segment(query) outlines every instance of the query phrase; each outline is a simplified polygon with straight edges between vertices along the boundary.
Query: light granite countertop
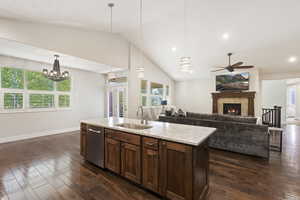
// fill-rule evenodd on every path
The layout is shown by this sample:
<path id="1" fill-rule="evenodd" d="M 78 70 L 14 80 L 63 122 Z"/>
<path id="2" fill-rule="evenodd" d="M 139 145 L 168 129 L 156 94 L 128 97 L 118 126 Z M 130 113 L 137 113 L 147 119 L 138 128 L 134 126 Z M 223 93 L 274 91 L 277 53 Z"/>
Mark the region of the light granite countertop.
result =
<path id="1" fill-rule="evenodd" d="M 149 121 L 147 125 L 152 126 L 152 128 L 140 130 L 134 129 L 124 128 L 116 125 L 123 123 L 127 123 L 140 124 L 140 120 L 136 119 L 122 118 L 98 118 L 94 119 L 81 120 L 81 122 L 86 124 L 98 126 L 112 129 L 122 131 L 139 135 L 151 137 L 180 143 L 194 146 L 198 146 L 200 144 L 216 131 L 216 128 L 204 127 L 179 124 L 155 121 Z"/>

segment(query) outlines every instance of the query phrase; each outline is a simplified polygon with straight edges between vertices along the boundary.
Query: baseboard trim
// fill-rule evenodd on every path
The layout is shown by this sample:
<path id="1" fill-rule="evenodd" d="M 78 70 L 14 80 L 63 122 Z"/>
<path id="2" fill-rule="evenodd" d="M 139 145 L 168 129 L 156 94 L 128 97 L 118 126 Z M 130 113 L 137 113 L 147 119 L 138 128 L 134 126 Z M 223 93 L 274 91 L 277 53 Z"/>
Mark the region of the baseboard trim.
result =
<path id="1" fill-rule="evenodd" d="M 68 132 L 78 131 L 81 129 L 78 127 L 71 127 L 73 128 L 68 128 L 64 129 L 56 130 L 47 131 L 36 133 L 27 134 L 14 136 L 10 137 L 0 138 L 0 144 L 3 143 L 14 142 L 16 141 L 29 139 L 39 137 L 53 135 L 60 134 Z"/>

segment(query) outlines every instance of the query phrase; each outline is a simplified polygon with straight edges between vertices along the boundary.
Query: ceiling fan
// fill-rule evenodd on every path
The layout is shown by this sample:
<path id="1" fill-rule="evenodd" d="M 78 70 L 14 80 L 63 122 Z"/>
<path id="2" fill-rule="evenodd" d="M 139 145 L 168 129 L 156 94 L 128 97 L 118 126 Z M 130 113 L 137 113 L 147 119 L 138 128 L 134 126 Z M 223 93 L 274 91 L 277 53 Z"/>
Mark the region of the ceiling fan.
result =
<path id="1" fill-rule="evenodd" d="M 219 69 L 211 71 L 214 72 L 225 70 L 229 70 L 227 71 L 232 72 L 236 70 L 234 69 L 249 69 L 255 67 L 251 65 L 247 66 L 242 66 L 243 64 L 243 62 L 238 62 L 234 64 L 231 65 L 231 57 L 233 54 L 231 53 L 226 54 L 228 55 L 229 59 L 229 65 L 225 67 L 222 67 Z"/>

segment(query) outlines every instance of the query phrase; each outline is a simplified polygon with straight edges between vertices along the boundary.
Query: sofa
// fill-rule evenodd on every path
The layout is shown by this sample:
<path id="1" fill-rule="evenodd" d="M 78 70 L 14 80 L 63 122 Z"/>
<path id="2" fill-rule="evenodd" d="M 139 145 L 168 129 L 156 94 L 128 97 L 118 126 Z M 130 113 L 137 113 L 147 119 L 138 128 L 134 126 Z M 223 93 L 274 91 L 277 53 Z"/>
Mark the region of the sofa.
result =
<path id="1" fill-rule="evenodd" d="M 246 117 L 225 115 L 213 114 L 204 114 L 188 112 L 187 111 L 186 116 L 160 116 L 158 121 L 183 124 L 200 126 L 211 127 L 217 128 L 217 130 L 209 139 L 209 147 L 248 155 L 256 156 L 268 159 L 269 157 L 269 141 L 268 126 L 262 125 L 257 124 L 257 118 L 253 117 Z"/>

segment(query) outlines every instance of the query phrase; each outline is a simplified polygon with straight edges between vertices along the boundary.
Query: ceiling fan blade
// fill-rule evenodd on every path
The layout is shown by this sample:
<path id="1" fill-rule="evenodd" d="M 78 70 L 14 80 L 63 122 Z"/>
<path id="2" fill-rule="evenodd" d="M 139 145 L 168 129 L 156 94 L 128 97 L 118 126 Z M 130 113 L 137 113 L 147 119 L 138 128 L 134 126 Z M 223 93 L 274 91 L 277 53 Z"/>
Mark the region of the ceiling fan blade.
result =
<path id="1" fill-rule="evenodd" d="M 232 68 L 236 69 L 247 69 L 254 68 L 254 66 L 236 66 Z"/>
<path id="2" fill-rule="evenodd" d="M 243 64 L 243 62 L 238 62 L 230 66 L 233 67 L 239 66 Z"/>
<path id="3" fill-rule="evenodd" d="M 210 72 L 216 72 L 221 71 L 226 69 L 227 68 L 223 68 L 221 69 L 213 70 Z"/>

